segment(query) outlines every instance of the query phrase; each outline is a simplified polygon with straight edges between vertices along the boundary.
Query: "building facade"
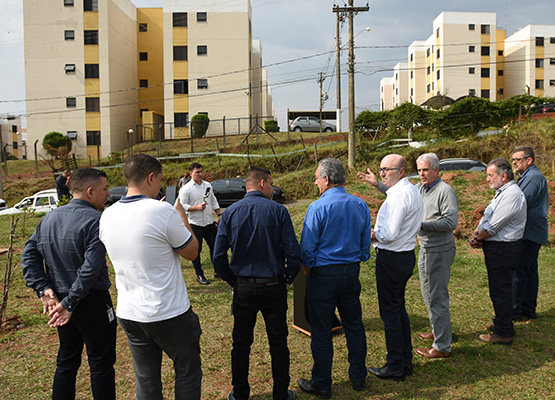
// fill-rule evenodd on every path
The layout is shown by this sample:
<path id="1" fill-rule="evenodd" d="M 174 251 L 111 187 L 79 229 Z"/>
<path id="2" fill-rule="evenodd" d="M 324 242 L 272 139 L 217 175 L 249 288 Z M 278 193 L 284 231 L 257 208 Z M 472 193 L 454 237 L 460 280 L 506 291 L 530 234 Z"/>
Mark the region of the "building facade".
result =
<path id="1" fill-rule="evenodd" d="M 10 155 L 18 159 L 27 159 L 27 154 L 26 141 L 24 137 L 21 125 L 21 118 L 13 116 L 5 116 L 0 119 L 0 148 L 2 151 L 2 161 L 4 161 L 4 157 L 8 157 Z"/>

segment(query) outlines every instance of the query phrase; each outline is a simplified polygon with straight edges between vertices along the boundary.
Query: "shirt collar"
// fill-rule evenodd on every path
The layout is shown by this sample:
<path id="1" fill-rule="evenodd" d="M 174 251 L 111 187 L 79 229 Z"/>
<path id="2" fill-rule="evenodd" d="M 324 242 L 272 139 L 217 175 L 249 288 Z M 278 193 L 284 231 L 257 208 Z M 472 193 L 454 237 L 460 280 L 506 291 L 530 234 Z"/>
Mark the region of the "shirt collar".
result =
<path id="1" fill-rule="evenodd" d="M 496 197 L 501 193 L 514 184 L 516 183 L 514 182 L 516 181 L 512 180 L 508 182 L 500 188 L 496 190 L 496 194 L 495 197 Z"/>
<path id="2" fill-rule="evenodd" d="M 74 198 L 72 199 L 71 199 L 70 203 L 72 203 L 76 205 L 88 206 L 96 210 L 96 207 L 91 203 L 85 200 Z"/>
<path id="3" fill-rule="evenodd" d="M 334 192 L 341 191 L 345 192 L 346 190 L 344 186 L 334 186 L 330 188 L 323 193 L 322 193 L 320 197 L 323 197 L 327 195 L 331 195 Z"/>
<path id="4" fill-rule="evenodd" d="M 144 199 L 148 199 L 149 197 L 145 195 L 141 194 L 137 194 L 139 195 L 125 196 L 120 199 L 120 202 L 127 203 L 129 203 Z"/>
<path id="5" fill-rule="evenodd" d="M 441 179 L 439 176 L 436 180 L 429 185 L 428 186 L 424 185 L 424 189 L 425 187 L 426 191 L 429 191 L 431 189 L 441 181 Z"/>
<path id="6" fill-rule="evenodd" d="M 266 198 L 266 197 L 261 191 L 255 190 L 254 190 L 247 192 L 245 195 L 245 197 L 250 196 L 258 196 Z"/>

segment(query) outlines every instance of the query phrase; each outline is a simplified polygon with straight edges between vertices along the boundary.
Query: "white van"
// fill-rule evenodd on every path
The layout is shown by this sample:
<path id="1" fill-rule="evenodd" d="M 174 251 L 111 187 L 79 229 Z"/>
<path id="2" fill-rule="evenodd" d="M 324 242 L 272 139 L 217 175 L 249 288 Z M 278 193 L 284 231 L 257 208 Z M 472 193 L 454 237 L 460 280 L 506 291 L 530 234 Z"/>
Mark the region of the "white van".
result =
<path id="1" fill-rule="evenodd" d="M 5 215 L 21 213 L 26 209 L 30 211 L 34 211 L 35 213 L 44 212 L 49 212 L 57 207 L 58 199 L 56 189 L 50 189 L 48 190 L 40 191 L 31 196 L 25 198 L 13 207 L 0 211 L 0 215 Z"/>

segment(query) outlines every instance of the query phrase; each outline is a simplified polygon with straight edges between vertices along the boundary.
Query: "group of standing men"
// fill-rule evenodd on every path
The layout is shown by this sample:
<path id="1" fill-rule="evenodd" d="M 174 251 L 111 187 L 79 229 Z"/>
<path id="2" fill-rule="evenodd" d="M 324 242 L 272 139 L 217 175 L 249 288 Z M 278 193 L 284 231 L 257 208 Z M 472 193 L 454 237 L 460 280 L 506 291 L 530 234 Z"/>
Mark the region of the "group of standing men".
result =
<path id="1" fill-rule="evenodd" d="M 288 211 L 284 206 L 271 201 L 272 179 L 269 171 L 254 167 L 246 174 L 246 197 L 222 212 L 202 176 L 201 164 L 191 164 L 191 181 L 182 187 L 175 206 L 155 200 L 163 180 L 162 167 L 156 159 L 143 154 L 134 155 L 125 163 L 124 173 L 129 189 L 125 197 L 102 214 L 94 210 L 103 208 L 108 193 L 105 173 L 94 169 L 78 169 L 68 182 L 74 200 L 45 216 L 27 243 L 21 258 L 26 283 L 36 291 L 50 319 L 49 326 L 57 327 L 60 343 L 52 398 L 66 399 L 75 397 L 75 379 L 85 343 L 91 372 L 91 387 L 95 398 L 115 398 L 114 370 L 116 321 L 108 289 L 110 285 L 105 258 L 106 250 L 114 266 L 118 293 L 117 318 L 127 336 L 135 370 L 137 399 L 162 399 L 161 369 L 162 351 L 174 361 L 176 399 L 200 399 L 202 377 L 199 340 L 201 333 L 199 319 L 191 308 L 178 256 L 194 261 L 198 283 L 207 284 L 200 263 L 200 246 L 203 238 L 207 241 L 216 274 L 233 287 L 232 386 L 228 399 L 248 400 L 250 389 L 248 378 L 250 349 L 258 311 L 264 316 L 272 361 L 273 399 L 292 400 L 296 396 L 290 388 L 287 312 L 287 291 L 302 266 L 307 278 L 308 315 L 311 328 L 313 365 L 311 378 L 297 381 L 302 391 L 324 398 L 331 398 L 333 349 L 332 328 L 337 307 L 347 341 L 350 379 L 354 390 L 363 390 L 368 372 L 382 379 L 402 380 L 413 371 L 410 321 L 405 306 L 405 289 L 415 264 L 416 236 L 420 244 L 418 263 L 422 293 L 433 331 L 418 333 L 424 339 L 433 339 L 433 346 L 415 349 L 418 354 L 430 358 L 451 357 L 451 331 L 448 285 L 455 249 L 453 230 L 457 227 L 458 201 L 454 190 L 439 178 L 439 159 L 431 152 L 417 158 L 417 167 L 421 182 L 415 186 L 408 181 L 406 160 L 400 155 L 388 155 L 380 162 L 380 183 L 370 170 L 357 176 L 388 196 L 379 211 L 373 230 L 367 203 L 345 191 L 346 173 L 339 159 L 320 160 L 314 178 L 321 195 L 307 210 L 299 246 Z M 546 242 L 548 197 L 545 179 L 534 164 L 534 153 L 530 147 L 518 147 L 513 154 L 513 164 L 521 177 L 515 185 L 509 162 L 496 158 L 487 166 L 488 183 L 496 192 L 470 242 L 471 247 L 483 247 L 495 314 L 492 334 L 481 335 L 479 340 L 500 344 L 511 344 L 514 333 L 512 319 L 535 318 L 538 283 L 537 260 L 539 247 Z M 365 367 L 367 348 L 360 301 L 360 263 L 369 260 L 371 241 L 376 249 L 376 277 L 380 315 L 384 323 L 388 362 L 381 368 Z M 221 218 L 219 226 L 213 225 L 212 210 Z"/>

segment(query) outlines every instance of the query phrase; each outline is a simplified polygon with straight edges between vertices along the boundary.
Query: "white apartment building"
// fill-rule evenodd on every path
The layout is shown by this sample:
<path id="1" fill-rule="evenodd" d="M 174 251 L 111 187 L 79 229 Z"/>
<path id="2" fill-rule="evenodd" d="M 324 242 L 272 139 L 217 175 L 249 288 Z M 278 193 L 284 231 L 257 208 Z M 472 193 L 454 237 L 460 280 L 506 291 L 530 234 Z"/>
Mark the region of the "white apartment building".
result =
<path id="1" fill-rule="evenodd" d="M 395 108 L 397 106 L 409 100 L 409 94 L 406 89 L 409 83 L 409 72 L 408 63 L 397 63 L 394 68 L 393 83 L 392 92 L 393 100 L 393 104 Z"/>
<path id="2" fill-rule="evenodd" d="M 380 111 L 388 110 L 394 108 L 394 92 L 393 87 L 395 81 L 393 77 L 385 77 L 380 80 Z"/>

